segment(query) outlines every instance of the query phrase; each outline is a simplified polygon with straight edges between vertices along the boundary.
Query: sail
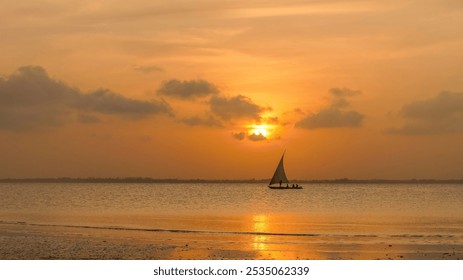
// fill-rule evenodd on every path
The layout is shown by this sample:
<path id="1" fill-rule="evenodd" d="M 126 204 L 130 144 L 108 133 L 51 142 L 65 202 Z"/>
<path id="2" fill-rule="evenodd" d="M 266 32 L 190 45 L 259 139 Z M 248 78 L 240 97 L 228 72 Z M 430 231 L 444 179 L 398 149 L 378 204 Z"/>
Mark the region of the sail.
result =
<path id="1" fill-rule="evenodd" d="M 279 163 L 271 180 L 269 184 L 269 185 L 276 184 L 285 183 L 289 183 L 284 170 L 283 162 L 284 156 L 284 152 Z"/>

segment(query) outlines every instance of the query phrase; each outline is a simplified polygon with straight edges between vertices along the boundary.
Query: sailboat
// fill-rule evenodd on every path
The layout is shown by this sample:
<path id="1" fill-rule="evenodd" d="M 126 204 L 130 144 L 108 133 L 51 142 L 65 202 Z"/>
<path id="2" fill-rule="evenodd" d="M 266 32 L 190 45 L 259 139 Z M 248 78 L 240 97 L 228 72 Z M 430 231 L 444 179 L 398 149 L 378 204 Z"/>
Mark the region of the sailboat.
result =
<path id="1" fill-rule="evenodd" d="M 281 158 L 273 176 L 268 186 L 271 189 L 302 189 L 302 186 L 291 184 L 293 185 L 290 185 L 286 175 L 285 172 L 283 163 L 284 159 L 285 152 L 284 152 Z"/>

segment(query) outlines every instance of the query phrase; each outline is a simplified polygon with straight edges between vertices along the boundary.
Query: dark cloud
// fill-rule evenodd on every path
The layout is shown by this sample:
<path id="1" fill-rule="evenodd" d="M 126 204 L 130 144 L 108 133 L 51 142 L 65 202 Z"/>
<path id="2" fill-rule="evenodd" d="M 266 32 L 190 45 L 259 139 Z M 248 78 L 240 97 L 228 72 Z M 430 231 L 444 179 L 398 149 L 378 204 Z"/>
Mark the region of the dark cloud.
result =
<path id="1" fill-rule="evenodd" d="M 446 92 L 442 92 L 435 97 L 425 100 L 417 101 L 404 105 L 401 111 L 401 115 L 408 118 L 418 119 L 425 120 L 444 120 L 451 119 L 463 113 L 463 93 Z"/>
<path id="2" fill-rule="evenodd" d="M 252 133 L 254 134 L 248 134 L 245 132 L 240 132 L 238 133 L 232 133 L 232 136 L 236 139 L 241 141 L 247 139 L 251 141 L 261 141 L 268 140 L 264 135 L 260 134 Z"/>
<path id="3" fill-rule="evenodd" d="M 213 96 L 210 101 L 210 107 L 212 112 L 218 116 L 225 120 L 239 119 L 241 118 L 259 120 L 260 118 L 260 114 L 271 109 L 267 107 L 262 107 L 252 102 L 253 101 L 249 98 L 242 95 L 240 95 L 229 98 L 218 96 Z"/>
<path id="4" fill-rule="evenodd" d="M 292 112 L 288 112 L 285 114 L 291 113 L 299 115 L 305 115 L 305 114 L 302 109 L 298 108 L 295 108 Z"/>
<path id="5" fill-rule="evenodd" d="M 240 95 L 229 97 L 223 96 L 215 85 L 205 80 L 190 80 L 182 81 L 175 79 L 164 82 L 157 90 L 157 94 L 185 100 L 202 106 L 207 105 L 208 107 L 204 112 L 203 116 L 189 116 L 182 118 L 177 118 L 177 121 L 189 126 L 218 127 L 222 128 L 229 124 L 235 120 L 251 120 L 260 122 L 263 121 L 270 123 L 279 123 L 278 117 L 262 118 L 260 114 L 272 108 L 259 106 L 246 96 Z M 252 136 L 249 138 L 245 132 L 231 133 L 234 138 L 240 140 L 249 139 L 255 141 L 259 141 L 261 136 Z"/>
<path id="6" fill-rule="evenodd" d="M 307 129 L 327 128 L 350 127 L 360 127 L 362 124 L 364 119 L 364 115 L 354 110 L 346 110 L 345 108 L 351 106 L 347 98 L 360 94 L 360 91 L 353 90 L 346 88 L 333 88 L 328 91 L 333 97 L 329 106 L 316 113 L 309 114 L 299 121 L 294 126 Z"/>
<path id="7" fill-rule="evenodd" d="M 38 105 L 32 106 L 3 106 L 0 101 L 0 130 L 9 130 L 13 131 L 22 130 L 27 130 L 44 126 L 59 126 L 71 121 L 74 118 L 70 111 L 58 107 Z"/>
<path id="8" fill-rule="evenodd" d="M 232 133 L 233 138 L 234 138 L 241 141 L 242 140 L 248 139 L 248 140 L 257 142 L 260 141 L 268 140 L 268 138 L 261 134 L 256 133 L 250 134 L 245 133 L 247 132 L 241 131 L 243 132 Z"/>
<path id="9" fill-rule="evenodd" d="M 339 109 L 335 108 L 326 108 L 315 114 L 312 114 L 307 116 L 298 122 L 296 123 L 296 127 L 304 128 L 309 129 L 326 128 L 345 127 L 357 127 L 361 126 L 364 116 L 358 112 L 354 111 L 343 111 Z"/>
<path id="10" fill-rule="evenodd" d="M 248 139 L 252 141 L 260 141 L 267 140 L 267 139 L 264 135 L 260 134 L 251 134 L 247 136 Z"/>
<path id="11" fill-rule="evenodd" d="M 182 81 L 174 79 L 168 81 L 164 81 L 160 87 L 157 91 L 157 94 L 160 95 L 189 100 L 202 97 L 205 97 L 219 93 L 219 91 L 216 86 L 204 80 L 196 80 Z"/>
<path id="12" fill-rule="evenodd" d="M 125 117 L 144 117 L 157 114 L 163 114 L 172 115 L 172 108 L 164 101 L 146 101 L 131 99 L 107 90 L 99 90 L 86 94 L 77 89 L 49 77 L 45 70 L 41 67 L 35 66 L 24 66 L 8 77 L 0 79 L 0 129 L 15 130 L 23 130 L 41 126 L 48 126 L 61 125 L 73 121 L 84 123 L 91 123 L 98 122 L 99 118 L 92 114 L 107 114 Z"/>
<path id="13" fill-rule="evenodd" d="M 399 115 L 407 119 L 408 123 L 403 126 L 389 129 L 387 132 L 399 134 L 433 134 L 448 133 L 463 132 L 463 93 L 453 92 L 442 92 L 435 97 L 425 100 L 415 101 L 404 105 L 400 111 Z"/>
<path id="14" fill-rule="evenodd" d="M 167 102 L 163 100 L 156 100 L 146 101 L 131 99 L 105 89 L 103 89 L 87 94 L 79 94 L 71 105 L 79 109 L 92 111 L 107 114 L 134 117 L 143 117 L 149 115 L 161 113 L 172 114 L 172 110 Z"/>
<path id="15" fill-rule="evenodd" d="M 197 117 L 193 117 L 182 119 L 181 122 L 190 126 L 198 126 L 217 127 L 223 127 L 222 123 L 218 120 L 215 118 L 211 116 L 205 118 Z"/>
<path id="16" fill-rule="evenodd" d="M 336 97 L 341 98 L 349 97 L 361 94 L 361 91 L 349 89 L 350 88 L 331 88 L 329 91 L 332 95 Z"/>
<path id="17" fill-rule="evenodd" d="M 70 87 L 61 82 L 50 79 L 43 68 L 36 66 L 25 66 L 20 68 L 12 75 L 6 78 L 0 80 L 0 106 L 11 106 L 16 107 L 29 106 L 33 106 L 45 104 L 56 103 L 69 102 L 69 100 L 80 94 L 78 90 Z"/>
<path id="18" fill-rule="evenodd" d="M 265 118 L 262 118 L 262 123 L 273 124 L 279 124 L 280 122 L 279 118 L 277 117 L 269 117 Z"/>
<path id="19" fill-rule="evenodd" d="M 240 132 L 238 133 L 232 133 L 232 135 L 235 139 L 240 140 L 244 140 L 246 136 L 246 133 L 244 132 Z"/>

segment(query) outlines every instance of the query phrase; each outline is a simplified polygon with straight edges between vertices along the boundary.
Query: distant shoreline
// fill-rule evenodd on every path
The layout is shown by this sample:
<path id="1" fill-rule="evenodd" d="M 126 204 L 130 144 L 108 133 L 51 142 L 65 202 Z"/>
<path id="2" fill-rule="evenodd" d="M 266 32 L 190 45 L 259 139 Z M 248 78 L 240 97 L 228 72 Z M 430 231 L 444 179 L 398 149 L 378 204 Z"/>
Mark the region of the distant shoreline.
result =
<path id="1" fill-rule="evenodd" d="M 270 179 L 248 179 L 236 180 L 224 179 L 220 180 L 206 179 L 160 179 L 145 177 L 108 178 L 95 178 L 91 177 L 87 178 L 80 178 L 60 177 L 58 178 L 0 178 L 0 183 L 171 183 L 175 184 L 190 183 L 260 183 L 267 184 Z M 345 178 L 341 179 L 311 180 L 294 180 L 290 183 L 307 184 L 463 184 L 463 179 L 350 179 Z"/>

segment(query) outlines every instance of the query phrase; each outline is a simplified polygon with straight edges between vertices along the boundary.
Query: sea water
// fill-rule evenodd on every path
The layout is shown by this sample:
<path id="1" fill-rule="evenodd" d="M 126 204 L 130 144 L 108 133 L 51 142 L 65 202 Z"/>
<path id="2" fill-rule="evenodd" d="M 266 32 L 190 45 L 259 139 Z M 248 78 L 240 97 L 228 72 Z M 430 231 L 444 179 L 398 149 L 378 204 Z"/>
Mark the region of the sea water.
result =
<path id="1" fill-rule="evenodd" d="M 104 230 L 111 236 L 111 230 L 128 231 L 127 236 L 142 236 L 146 239 L 160 238 L 159 233 L 178 233 L 187 239 L 194 239 L 198 236 L 222 236 L 226 242 L 250 242 L 255 249 L 277 248 L 282 244 L 334 244 L 346 246 L 372 244 L 387 244 L 393 242 L 403 244 L 415 243 L 437 245 L 463 244 L 463 185 L 451 184 L 305 184 L 303 190 L 272 190 L 262 183 L 149 183 L 0 183 L 0 222 L 4 224 L 22 224 L 34 226 L 61 227 L 67 231 L 87 229 Z M 233 236 L 250 237 L 244 241 Z"/>
<path id="2" fill-rule="evenodd" d="M 399 224 L 406 228 L 433 227 L 436 231 L 451 232 L 453 228 L 463 227 L 463 185 L 431 184 L 418 185 L 414 184 L 307 184 L 303 190 L 272 190 L 267 188 L 265 184 L 253 183 L 206 183 L 144 184 L 122 183 L 112 184 L 98 183 L 3 183 L 0 186 L 0 219 L 5 220 L 18 219 L 25 222 L 51 222 L 71 224 L 82 224 L 103 225 L 132 226 L 138 222 L 147 227 L 155 226 L 156 218 L 168 217 L 187 220 L 191 218 L 199 221 L 204 218 L 228 221 L 230 219 L 240 220 L 255 217 L 278 217 L 281 224 L 288 218 L 288 226 L 279 226 L 278 230 L 282 233 L 313 233 L 304 223 L 327 228 L 341 224 L 354 230 L 356 225 L 368 226 Z M 181 229 L 197 229 L 210 230 L 197 224 L 190 225 L 185 222 Z M 292 227 L 289 222 L 298 222 Z M 390 228 L 383 230 L 394 231 Z"/>

